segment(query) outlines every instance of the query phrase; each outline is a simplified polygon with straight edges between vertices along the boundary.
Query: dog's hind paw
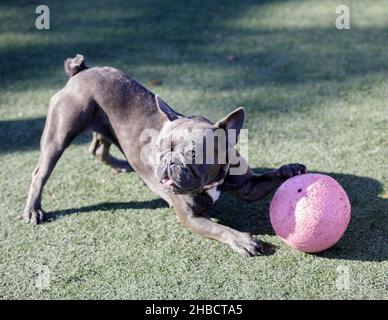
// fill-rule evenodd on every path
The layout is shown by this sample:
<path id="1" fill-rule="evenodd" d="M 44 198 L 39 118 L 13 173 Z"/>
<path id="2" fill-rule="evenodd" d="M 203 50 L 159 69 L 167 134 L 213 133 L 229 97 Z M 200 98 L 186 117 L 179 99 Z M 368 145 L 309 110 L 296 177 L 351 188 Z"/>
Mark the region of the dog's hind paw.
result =
<path id="1" fill-rule="evenodd" d="M 26 209 L 23 214 L 23 218 L 26 223 L 37 224 L 43 223 L 46 219 L 46 213 L 40 208 L 36 209 L 30 208 L 31 209 Z"/>

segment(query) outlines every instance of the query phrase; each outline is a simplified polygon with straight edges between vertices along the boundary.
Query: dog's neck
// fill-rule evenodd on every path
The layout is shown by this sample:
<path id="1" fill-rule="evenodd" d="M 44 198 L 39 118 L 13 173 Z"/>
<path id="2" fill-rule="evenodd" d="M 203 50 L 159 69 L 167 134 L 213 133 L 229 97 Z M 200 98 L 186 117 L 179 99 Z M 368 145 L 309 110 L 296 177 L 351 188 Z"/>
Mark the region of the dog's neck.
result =
<path id="1" fill-rule="evenodd" d="M 215 186 L 210 189 L 206 190 L 206 194 L 211 197 L 213 203 L 215 203 L 218 199 L 221 194 L 221 191 L 218 190 L 218 185 Z"/>
<path id="2" fill-rule="evenodd" d="M 223 182 L 229 170 L 229 164 L 227 163 L 221 168 L 219 173 L 216 178 L 215 181 L 209 184 L 204 187 L 205 192 L 212 198 L 213 203 L 217 201 L 221 193 L 221 192 L 218 188 Z"/>

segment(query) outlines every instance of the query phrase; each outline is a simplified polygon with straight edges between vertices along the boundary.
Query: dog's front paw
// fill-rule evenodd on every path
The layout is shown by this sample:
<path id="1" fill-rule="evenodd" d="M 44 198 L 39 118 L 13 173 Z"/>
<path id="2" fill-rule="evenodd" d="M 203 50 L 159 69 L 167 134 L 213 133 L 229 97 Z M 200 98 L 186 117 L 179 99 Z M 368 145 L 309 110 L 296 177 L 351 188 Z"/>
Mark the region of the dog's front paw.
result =
<path id="1" fill-rule="evenodd" d="M 297 163 L 292 163 L 294 164 L 288 164 L 281 166 L 278 170 L 280 177 L 284 180 L 286 180 L 294 176 L 295 176 L 307 173 L 307 169 L 305 165 Z"/>
<path id="2" fill-rule="evenodd" d="M 240 254 L 244 256 L 252 257 L 253 256 L 262 255 L 264 252 L 263 247 L 260 241 L 254 238 L 248 233 L 241 233 L 235 237 L 229 244 L 232 249 Z"/>
<path id="3" fill-rule="evenodd" d="M 23 218 L 26 223 L 37 224 L 39 224 L 45 221 L 46 219 L 46 213 L 40 208 L 37 209 L 31 208 L 27 209 L 25 209 L 23 214 Z"/>

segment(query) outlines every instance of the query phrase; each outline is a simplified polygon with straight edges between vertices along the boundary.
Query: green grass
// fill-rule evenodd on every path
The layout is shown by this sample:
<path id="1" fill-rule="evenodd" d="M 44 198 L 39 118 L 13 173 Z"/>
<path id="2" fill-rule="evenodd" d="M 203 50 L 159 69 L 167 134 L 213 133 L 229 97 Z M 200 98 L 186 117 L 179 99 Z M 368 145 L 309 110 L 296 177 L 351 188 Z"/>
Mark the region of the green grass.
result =
<path id="1" fill-rule="evenodd" d="M 35 2 L 26 0 L 4 1 L 0 4 L 0 205 L 2 217 L 0 221 L 0 298 L 106 298 L 163 298 L 332 299 L 388 298 L 388 73 L 388 1 L 317 1 L 145 1 L 141 0 L 48 1 L 51 11 L 51 31 L 35 30 Z M 90 65 L 111 65 L 124 70 L 160 95 L 180 112 L 203 115 L 212 120 L 218 119 L 239 105 L 245 106 L 248 116 L 250 165 L 259 170 L 297 161 L 305 163 L 311 171 L 325 172 L 335 177 L 348 192 L 352 205 L 352 220 L 344 238 L 333 248 L 316 256 L 294 251 L 285 245 L 273 234 L 268 217 L 269 198 L 259 203 L 245 204 L 230 196 L 224 196 L 209 213 L 222 223 L 256 234 L 260 239 L 277 247 L 273 255 L 249 259 L 239 256 L 224 245 L 196 235 L 178 225 L 174 212 L 140 182 L 135 173 L 115 175 L 86 152 L 90 134 L 80 137 L 64 154 L 46 187 L 42 205 L 50 214 L 50 222 L 37 226 L 26 225 L 21 219 L 31 175 L 39 154 L 38 148 L 49 99 L 66 81 L 62 60 L 76 53 L 84 53 Z M 335 30 L 335 6 L 346 2 L 351 7 L 351 31 Z M 35 286 L 39 265 L 50 269 L 50 287 L 41 289 Z M 349 289 L 339 291 L 335 286 L 339 267 L 349 267 Z M 160 80 L 162 85 L 152 87 L 146 83 L 153 79 Z M 228 55 L 237 55 L 237 60 L 227 61 Z"/>

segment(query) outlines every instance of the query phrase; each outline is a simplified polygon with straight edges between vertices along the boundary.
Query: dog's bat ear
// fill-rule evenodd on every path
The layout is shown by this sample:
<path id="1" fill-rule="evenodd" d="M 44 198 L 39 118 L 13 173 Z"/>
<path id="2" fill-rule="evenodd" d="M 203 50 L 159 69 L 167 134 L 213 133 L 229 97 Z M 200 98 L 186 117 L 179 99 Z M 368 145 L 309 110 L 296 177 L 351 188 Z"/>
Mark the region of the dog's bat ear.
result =
<path id="1" fill-rule="evenodd" d="M 158 109 L 161 115 L 166 118 L 170 121 L 173 121 L 177 119 L 182 116 L 182 115 L 176 112 L 170 107 L 157 95 L 155 95 L 155 98 Z"/>
<path id="2" fill-rule="evenodd" d="M 228 131 L 229 130 L 236 130 L 236 136 L 237 138 L 243 125 L 245 120 L 245 109 L 242 107 L 240 107 L 235 110 L 219 121 L 215 123 L 214 127 L 219 128 L 226 130 L 227 133 Z"/>

